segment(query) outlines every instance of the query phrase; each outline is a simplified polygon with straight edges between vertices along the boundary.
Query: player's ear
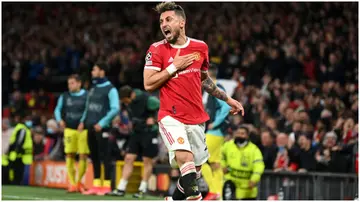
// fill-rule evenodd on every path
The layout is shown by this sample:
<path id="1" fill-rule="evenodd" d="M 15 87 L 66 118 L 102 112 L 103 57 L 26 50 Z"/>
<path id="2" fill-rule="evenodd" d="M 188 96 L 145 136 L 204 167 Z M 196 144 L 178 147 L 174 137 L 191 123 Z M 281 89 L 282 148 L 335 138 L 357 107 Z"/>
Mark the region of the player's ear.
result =
<path id="1" fill-rule="evenodd" d="M 180 21 L 180 27 L 183 28 L 184 28 L 186 23 L 184 19 L 181 18 Z"/>

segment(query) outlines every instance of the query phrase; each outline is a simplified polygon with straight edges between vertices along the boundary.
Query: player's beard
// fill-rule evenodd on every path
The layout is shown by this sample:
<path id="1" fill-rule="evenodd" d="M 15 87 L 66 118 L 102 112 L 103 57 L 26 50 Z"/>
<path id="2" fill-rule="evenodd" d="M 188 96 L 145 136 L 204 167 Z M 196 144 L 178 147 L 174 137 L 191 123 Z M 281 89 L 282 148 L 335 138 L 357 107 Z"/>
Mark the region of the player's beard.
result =
<path id="1" fill-rule="evenodd" d="M 168 40 L 169 43 L 174 44 L 176 43 L 179 38 L 180 34 L 180 29 L 177 29 L 175 32 L 175 33 L 172 38 L 173 39 Z"/>

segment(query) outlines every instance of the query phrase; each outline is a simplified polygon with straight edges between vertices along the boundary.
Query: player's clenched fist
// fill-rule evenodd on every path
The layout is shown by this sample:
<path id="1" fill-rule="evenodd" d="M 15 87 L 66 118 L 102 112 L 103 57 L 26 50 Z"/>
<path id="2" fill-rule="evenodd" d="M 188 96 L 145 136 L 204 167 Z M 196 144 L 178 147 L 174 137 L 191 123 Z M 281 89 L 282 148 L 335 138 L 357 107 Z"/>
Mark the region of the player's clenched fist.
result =
<path id="1" fill-rule="evenodd" d="M 233 108 L 230 111 L 230 113 L 234 115 L 239 114 L 237 113 L 241 111 L 241 115 L 244 116 L 244 109 L 241 103 L 232 98 L 230 98 L 227 100 L 227 104 Z"/>
<path id="2" fill-rule="evenodd" d="M 186 68 L 190 65 L 192 64 L 196 57 L 194 54 L 189 54 L 181 56 L 180 55 L 180 50 L 179 48 L 174 58 L 173 63 L 177 70 L 182 70 Z"/>

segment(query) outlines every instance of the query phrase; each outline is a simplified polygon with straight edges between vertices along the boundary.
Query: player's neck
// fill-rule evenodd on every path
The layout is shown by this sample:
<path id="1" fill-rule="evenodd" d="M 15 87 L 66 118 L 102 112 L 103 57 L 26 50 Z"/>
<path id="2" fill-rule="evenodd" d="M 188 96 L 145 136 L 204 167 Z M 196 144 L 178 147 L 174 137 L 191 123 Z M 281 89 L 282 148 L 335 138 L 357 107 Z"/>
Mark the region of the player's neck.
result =
<path id="1" fill-rule="evenodd" d="M 170 45 L 174 48 L 185 48 L 189 43 L 190 39 L 184 34 L 185 35 L 180 35 L 176 42 L 173 44 Z"/>
<path id="2" fill-rule="evenodd" d="M 182 46 L 183 45 L 187 42 L 188 38 L 184 33 L 182 36 L 181 34 L 177 40 L 174 45 L 178 45 Z"/>

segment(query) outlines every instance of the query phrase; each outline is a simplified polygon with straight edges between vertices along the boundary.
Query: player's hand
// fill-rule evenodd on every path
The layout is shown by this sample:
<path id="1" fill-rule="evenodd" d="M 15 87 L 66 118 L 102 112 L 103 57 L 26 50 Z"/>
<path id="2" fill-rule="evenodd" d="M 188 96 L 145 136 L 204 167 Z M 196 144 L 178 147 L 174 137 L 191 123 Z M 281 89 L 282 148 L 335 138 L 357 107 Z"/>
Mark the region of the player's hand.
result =
<path id="1" fill-rule="evenodd" d="M 66 125 L 64 121 L 62 119 L 59 123 L 60 128 L 63 129 L 67 126 Z"/>
<path id="2" fill-rule="evenodd" d="M 213 128 L 213 123 L 212 123 L 208 125 L 208 130 L 214 129 Z"/>
<path id="3" fill-rule="evenodd" d="M 78 126 L 77 130 L 80 132 L 84 130 L 84 123 L 80 123 Z"/>
<path id="4" fill-rule="evenodd" d="M 196 57 L 194 54 L 189 54 L 181 56 L 180 55 L 180 50 L 179 48 L 174 58 L 173 63 L 177 70 L 182 70 L 186 68 L 190 65 L 192 64 Z"/>
<path id="5" fill-rule="evenodd" d="M 153 117 L 149 117 L 148 119 L 147 117 L 146 124 L 150 126 L 152 125 L 155 125 L 155 119 Z"/>
<path id="6" fill-rule="evenodd" d="M 231 114 L 234 115 L 239 114 L 237 113 L 241 111 L 241 115 L 244 116 L 244 109 L 241 103 L 233 99 L 234 98 L 230 98 L 227 100 L 227 104 L 233 108 L 230 111 Z"/>
<path id="7" fill-rule="evenodd" d="M 102 128 L 99 124 L 95 124 L 97 125 L 94 125 L 94 128 L 96 132 L 100 132 L 102 129 Z"/>

